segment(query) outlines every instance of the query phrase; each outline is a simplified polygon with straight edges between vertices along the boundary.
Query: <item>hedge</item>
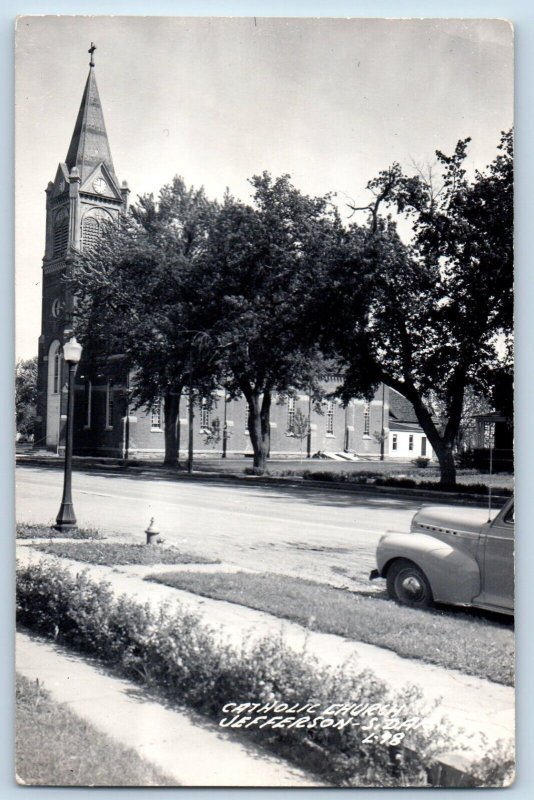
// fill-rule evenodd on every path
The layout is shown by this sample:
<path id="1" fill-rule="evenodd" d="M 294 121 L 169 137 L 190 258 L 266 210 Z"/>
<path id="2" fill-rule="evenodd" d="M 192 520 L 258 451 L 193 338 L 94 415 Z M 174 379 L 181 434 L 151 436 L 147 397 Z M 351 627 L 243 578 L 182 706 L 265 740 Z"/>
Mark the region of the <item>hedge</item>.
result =
<path id="1" fill-rule="evenodd" d="M 42 561 L 19 569 L 17 591 L 17 618 L 21 624 L 111 665 L 123 675 L 156 690 L 167 699 L 194 709 L 217 721 L 221 720 L 223 706 L 229 702 L 256 702 L 319 703 L 323 708 L 333 703 L 384 704 L 407 707 L 410 716 L 425 717 L 428 710 L 424 708 L 419 691 L 414 687 L 394 694 L 369 671 L 356 674 L 348 667 L 334 669 L 326 667 L 308 653 L 294 651 L 280 638 L 263 640 L 237 648 L 231 646 L 202 622 L 199 616 L 178 606 L 160 608 L 156 611 L 125 596 L 116 597 L 109 583 L 91 581 L 86 572 L 75 573 Z M 458 747 L 456 736 L 444 722 L 440 727 L 411 730 L 404 741 L 411 749 L 378 744 L 363 744 L 361 729 L 349 725 L 342 730 L 331 727 L 240 729 L 242 733 L 334 784 L 345 786 L 421 786 L 427 784 L 427 771 L 437 753 Z M 510 760 L 496 764 L 489 753 L 477 781 L 485 786 L 485 775 L 491 775 L 491 785 L 504 785 Z"/>

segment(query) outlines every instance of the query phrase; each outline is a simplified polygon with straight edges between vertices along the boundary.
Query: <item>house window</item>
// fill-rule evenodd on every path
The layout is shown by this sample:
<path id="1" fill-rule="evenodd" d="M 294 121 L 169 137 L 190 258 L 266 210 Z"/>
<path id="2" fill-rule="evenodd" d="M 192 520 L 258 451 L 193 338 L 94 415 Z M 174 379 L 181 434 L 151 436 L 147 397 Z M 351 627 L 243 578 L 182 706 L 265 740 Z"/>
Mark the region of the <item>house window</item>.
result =
<path id="1" fill-rule="evenodd" d="M 289 397 L 288 400 L 287 426 L 287 430 L 290 434 L 294 432 L 295 406 L 295 397 Z"/>
<path id="2" fill-rule="evenodd" d="M 106 428 L 109 429 L 113 428 L 113 414 L 114 408 L 113 389 L 113 385 L 111 381 L 108 381 L 106 389 Z"/>
<path id="3" fill-rule="evenodd" d="M 152 406 L 151 413 L 151 429 L 161 430 L 161 400 L 158 398 Z"/>
<path id="4" fill-rule="evenodd" d="M 85 385 L 85 411 L 86 415 L 85 426 L 88 430 L 91 426 L 92 399 L 92 383 L 90 380 L 86 380 Z"/>
<path id="5" fill-rule="evenodd" d="M 426 456 L 427 452 L 427 439 L 424 435 L 421 439 L 421 456 Z"/>
<path id="6" fill-rule="evenodd" d="M 413 451 L 414 447 L 414 437 L 413 435 L 409 435 L 408 445 L 408 449 L 411 451 Z"/>
<path id="7" fill-rule="evenodd" d="M 201 428 L 209 428 L 210 426 L 211 409 L 207 398 L 203 397 L 201 402 L 200 413 L 200 424 Z"/>
<path id="8" fill-rule="evenodd" d="M 334 401 L 330 400 L 327 404 L 326 425 L 326 433 L 332 435 L 334 434 Z"/>
<path id="9" fill-rule="evenodd" d="M 363 436 L 370 436 L 370 403 L 365 401 L 363 411 Z"/>
<path id="10" fill-rule="evenodd" d="M 60 390 L 61 384 L 61 365 L 62 359 L 61 350 L 58 342 L 58 344 L 54 352 L 53 373 L 53 393 L 58 394 Z"/>
<path id="11" fill-rule="evenodd" d="M 398 442 L 398 438 L 397 434 L 393 434 L 392 437 L 392 450 L 395 451 L 397 450 Z"/>

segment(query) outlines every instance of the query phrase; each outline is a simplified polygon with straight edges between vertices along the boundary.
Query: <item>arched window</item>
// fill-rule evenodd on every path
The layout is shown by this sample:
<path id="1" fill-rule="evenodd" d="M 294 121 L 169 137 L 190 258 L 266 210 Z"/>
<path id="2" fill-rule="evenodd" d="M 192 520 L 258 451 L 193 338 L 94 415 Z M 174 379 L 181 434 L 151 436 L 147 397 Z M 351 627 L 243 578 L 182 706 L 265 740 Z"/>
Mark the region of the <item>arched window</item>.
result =
<path id="1" fill-rule="evenodd" d="M 207 398 L 203 397 L 201 402 L 200 413 L 200 428 L 209 428 L 210 424 L 211 409 Z"/>
<path id="2" fill-rule="evenodd" d="M 69 235 L 69 217 L 67 209 L 63 208 L 58 211 L 54 218 L 53 239 L 53 257 L 56 258 L 60 257 L 65 254 L 68 245 Z"/>
<path id="3" fill-rule="evenodd" d="M 58 394 L 60 390 L 61 384 L 61 366 L 62 360 L 61 355 L 59 347 L 54 356 L 54 365 L 53 388 L 53 393 Z"/>
<path id="4" fill-rule="evenodd" d="M 50 345 L 48 367 L 48 390 L 50 395 L 55 395 L 59 394 L 61 390 L 62 370 L 62 355 L 60 342 L 56 340 Z"/>
<path id="5" fill-rule="evenodd" d="M 105 224 L 111 222 L 112 218 L 107 212 L 102 209 L 90 209 L 83 218 L 82 225 L 82 250 L 87 252 L 95 247 L 98 243 L 103 231 Z"/>
<path id="6" fill-rule="evenodd" d="M 370 436 L 370 402 L 366 401 L 363 408 L 363 436 Z"/>
<path id="7" fill-rule="evenodd" d="M 86 378 L 85 387 L 85 411 L 86 415 L 85 428 L 90 429 L 91 427 L 92 405 L 92 381 Z"/>
<path id="8" fill-rule="evenodd" d="M 82 228 L 82 250 L 87 251 L 95 247 L 100 237 L 100 226 L 98 220 L 92 217 L 90 217 L 84 220 Z"/>
<path id="9" fill-rule="evenodd" d="M 151 416 L 151 428 L 155 430 L 161 430 L 161 400 L 157 399 L 154 403 L 152 407 Z"/>
<path id="10" fill-rule="evenodd" d="M 330 435 L 334 434 L 334 400 L 327 400 L 326 425 L 326 433 Z"/>
<path id="11" fill-rule="evenodd" d="M 107 430 L 112 429 L 114 425 L 114 391 L 113 382 L 108 380 L 106 388 L 106 403 L 105 426 Z"/>
<path id="12" fill-rule="evenodd" d="M 58 340 L 54 340 L 51 344 L 48 351 L 47 378 L 46 428 L 46 445 L 52 447 L 57 447 L 59 439 L 61 404 L 62 374 L 62 359 L 61 344 Z"/>
<path id="13" fill-rule="evenodd" d="M 288 397 L 287 420 L 287 429 L 288 433 L 294 433 L 295 408 L 295 397 Z"/>

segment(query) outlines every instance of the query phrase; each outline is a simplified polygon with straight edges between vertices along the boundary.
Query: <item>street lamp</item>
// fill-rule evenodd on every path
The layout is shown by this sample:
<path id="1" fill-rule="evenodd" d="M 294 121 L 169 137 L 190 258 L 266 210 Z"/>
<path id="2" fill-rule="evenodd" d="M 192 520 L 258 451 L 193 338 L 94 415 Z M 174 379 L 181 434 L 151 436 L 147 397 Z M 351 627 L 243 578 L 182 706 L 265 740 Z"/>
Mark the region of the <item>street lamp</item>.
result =
<path id="1" fill-rule="evenodd" d="M 76 369 L 81 357 L 82 347 L 73 335 L 63 346 L 63 357 L 68 366 L 68 387 L 67 420 L 65 448 L 65 462 L 63 495 L 61 504 L 54 528 L 59 531 L 71 530 L 76 528 L 76 519 L 73 507 L 71 491 L 73 437 L 74 386 L 74 380 Z"/>

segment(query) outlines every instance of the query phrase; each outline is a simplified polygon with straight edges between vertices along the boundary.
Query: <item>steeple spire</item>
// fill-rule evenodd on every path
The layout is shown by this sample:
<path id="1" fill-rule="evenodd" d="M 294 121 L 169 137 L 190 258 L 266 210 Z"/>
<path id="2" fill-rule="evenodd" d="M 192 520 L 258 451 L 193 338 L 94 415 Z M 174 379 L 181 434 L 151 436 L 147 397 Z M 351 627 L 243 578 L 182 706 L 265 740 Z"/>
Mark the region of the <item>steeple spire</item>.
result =
<path id="1" fill-rule="evenodd" d="M 96 82 L 94 66 L 94 53 L 96 46 L 92 42 L 89 52 L 91 56 L 89 73 L 86 83 L 74 130 L 66 158 L 66 162 L 69 172 L 75 165 L 78 169 L 82 184 L 99 163 L 103 163 L 117 184 L 117 179 L 115 173 L 105 126 L 103 113 Z"/>

